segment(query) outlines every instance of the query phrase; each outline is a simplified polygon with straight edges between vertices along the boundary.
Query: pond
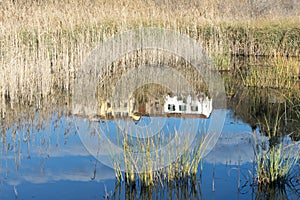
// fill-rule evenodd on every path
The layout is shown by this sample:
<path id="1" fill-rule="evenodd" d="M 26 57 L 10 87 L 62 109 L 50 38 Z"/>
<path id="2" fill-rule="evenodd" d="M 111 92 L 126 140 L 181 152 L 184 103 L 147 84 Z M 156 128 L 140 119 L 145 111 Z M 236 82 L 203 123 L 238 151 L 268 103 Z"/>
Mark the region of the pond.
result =
<path id="1" fill-rule="evenodd" d="M 225 199 L 300 199 L 299 140 L 300 123 L 299 80 L 293 81 L 294 86 L 288 89 L 280 87 L 287 82 L 280 82 L 277 76 L 271 77 L 269 71 L 260 63 L 270 63 L 264 59 L 235 58 L 228 70 L 220 69 L 221 77 L 224 82 L 225 91 L 215 91 L 207 86 L 207 80 L 192 70 L 189 65 L 179 60 L 180 67 L 169 68 L 162 65 L 155 68 L 152 63 L 138 69 L 109 70 L 113 75 L 106 74 L 97 87 L 97 95 L 89 98 L 84 90 L 73 83 L 79 90 L 79 99 L 63 91 L 53 92 L 52 98 L 45 98 L 40 101 L 11 103 L 8 98 L 1 108 L 0 139 L 1 143 L 0 152 L 0 199 Z M 268 173 L 272 173 L 276 169 L 282 179 L 272 181 Z M 256 69 L 261 69 L 260 82 L 254 88 L 251 84 L 257 79 Z M 265 87 L 273 81 L 277 87 Z M 124 78 L 124 71 L 130 70 L 129 76 Z M 152 74 L 162 74 L 163 80 L 158 78 Z M 176 75 L 174 69 L 180 70 L 181 75 Z M 224 100 L 215 98 L 225 94 Z M 142 79 L 131 78 L 142 75 Z M 90 104 L 95 99 L 96 105 Z M 282 171 L 287 166 L 287 171 Z"/>
<path id="2" fill-rule="evenodd" d="M 253 145 L 253 131 L 250 125 L 237 118 L 232 110 L 228 110 L 222 134 L 213 150 L 205 157 L 201 165 L 202 170 L 197 173 L 194 180 L 178 180 L 167 183 L 158 183 L 154 186 L 135 191 L 124 184 L 116 182 L 114 170 L 95 159 L 82 143 L 77 131 L 72 117 L 60 117 L 54 114 L 38 128 L 35 120 L 23 122 L 16 128 L 7 128 L 1 138 L 1 199 L 83 199 L 118 199 L 147 199 L 151 198 L 156 199 L 221 199 L 225 198 L 236 199 L 260 199 L 268 196 L 285 199 L 298 199 L 297 187 L 287 187 L 281 191 L 262 191 L 255 185 L 254 176 L 255 171 Z M 299 170 L 296 166 L 296 174 L 299 178 Z M 292 142 L 290 137 L 285 138 Z M 37 118 L 39 114 L 35 113 Z"/>

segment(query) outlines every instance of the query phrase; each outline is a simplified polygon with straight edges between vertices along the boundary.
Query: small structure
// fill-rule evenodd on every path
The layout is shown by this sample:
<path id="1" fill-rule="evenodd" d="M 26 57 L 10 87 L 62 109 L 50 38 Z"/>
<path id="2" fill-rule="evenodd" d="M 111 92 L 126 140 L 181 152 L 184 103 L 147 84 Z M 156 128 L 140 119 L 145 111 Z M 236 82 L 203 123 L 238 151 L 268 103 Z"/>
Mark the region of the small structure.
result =
<path id="1" fill-rule="evenodd" d="M 114 119 L 115 118 L 127 118 L 134 114 L 134 109 L 135 105 L 134 100 L 122 101 L 114 100 L 112 101 L 101 101 L 101 102 L 99 106 L 99 114 L 101 117 Z"/>
<path id="2" fill-rule="evenodd" d="M 189 94 L 186 98 L 176 97 L 178 96 L 171 97 L 168 95 L 165 102 L 164 107 L 164 112 L 168 114 L 172 114 L 191 115 L 199 115 L 204 118 L 208 118 L 210 115 L 212 111 L 212 100 L 207 97 L 194 100 Z"/>
<path id="3" fill-rule="evenodd" d="M 123 119 L 130 118 L 135 120 L 140 118 L 142 116 L 147 116 L 158 117 L 163 116 L 174 117 L 199 118 L 208 118 L 212 111 L 212 100 L 207 97 L 202 98 L 198 99 L 193 99 L 190 95 L 185 98 L 175 96 L 171 98 L 168 94 L 165 98 L 159 99 L 148 99 L 148 102 L 139 103 L 133 98 L 126 100 L 120 101 L 116 100 L 108 101 L 101 101 L 99 108 L 99 116 L 108 119 Z"/>

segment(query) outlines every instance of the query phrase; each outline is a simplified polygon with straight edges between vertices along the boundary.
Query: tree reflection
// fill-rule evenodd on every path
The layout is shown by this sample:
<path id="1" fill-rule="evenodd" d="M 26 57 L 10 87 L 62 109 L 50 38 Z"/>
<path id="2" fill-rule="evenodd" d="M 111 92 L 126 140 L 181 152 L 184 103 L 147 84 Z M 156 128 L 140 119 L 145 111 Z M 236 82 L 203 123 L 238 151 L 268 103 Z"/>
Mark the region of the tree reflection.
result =
<path id="1" fill-rule="evenodd" d="M 201 188 L 201 177 L 197 179 L 195 175 L 191 177 L 188 177 L 176 180 L 170 181 L 156 182 L 158 183 L 150 186 L 142 186 L 138 183 L 135 187 L 124 183 L 116 182 L 114 191 L 112 195 L 109 199 L 114 199 L 112 200 L 121 199 L 123 194 L 122 189 L 124 190 L 125 199 L 181 199 L 203 199 L 203 194 Z"/>

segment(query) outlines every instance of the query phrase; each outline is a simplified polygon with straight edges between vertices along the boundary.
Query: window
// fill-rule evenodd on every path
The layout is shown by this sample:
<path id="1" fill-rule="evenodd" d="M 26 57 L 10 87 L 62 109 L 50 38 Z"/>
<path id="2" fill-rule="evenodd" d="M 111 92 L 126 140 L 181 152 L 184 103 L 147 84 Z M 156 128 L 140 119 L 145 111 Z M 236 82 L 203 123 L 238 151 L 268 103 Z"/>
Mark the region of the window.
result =
<path id="1" fill-rule="evenodd" d="M 179 105 L 179 111 L 186 111 L 186 105 Z"/>
<path id="2" fill-rule="evenodd" d="M 121 117 L 121 113 L 120 112 L 116 112 L 115 115 L 116 118 L 120 118 Z"/>
<path id="3" fill-rule="evenodd" d="M 198 111 L 198 106 L 191 106 L 191 111 Z"/>
<path id="4" fill-rule="evenodd" d="M 155 102 L 155 108 L 157 112 L 159 109 L 159 102 Z"/>
<path id="5" fill-rule="evenodd" d="M 175 111 L 175 105 L 173 104 L 168 104 L 168 110 L 171 111 Z"/>

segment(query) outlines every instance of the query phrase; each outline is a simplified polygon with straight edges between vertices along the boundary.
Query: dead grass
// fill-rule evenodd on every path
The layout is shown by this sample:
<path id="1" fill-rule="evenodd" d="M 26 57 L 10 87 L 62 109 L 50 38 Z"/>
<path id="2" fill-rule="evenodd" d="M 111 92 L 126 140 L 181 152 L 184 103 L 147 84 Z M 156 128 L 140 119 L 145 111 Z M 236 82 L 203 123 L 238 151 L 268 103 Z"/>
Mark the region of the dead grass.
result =
<path id="1" fill-rule="evenodd" d="M 78 69 L 89 53 L 99 42 L 119 32 L 133 28 L 151 26 L 169 28 L 185 33 L 196 39 L 212 54 L 217 55 L 240 54 L 244 55 L 255 54 L 281 54 L 299 55 L 300 43 L 299 35 L 300 29 L 299 17 L 300 3 L 292 0 L 274 0 L 266 2 L 259 0 L 244 0 L 239 2 L 231 0 L 219 1 L 198 0 L 181 1 L 169 0 L 142 1 L 124 0 L 116 2 L 103 0 L 94 1 L 75 0 L 71 1 L 43 0 L 30 1 L 12 0 L 2 0 L 0 4 L 0 81 L 0 105 L 3 106 L 7 104 L 13 107 L 15 103 L 22 102 L 30 105 L 40 101 L 59 90 L 69 94 L 72 83 Z"/>

